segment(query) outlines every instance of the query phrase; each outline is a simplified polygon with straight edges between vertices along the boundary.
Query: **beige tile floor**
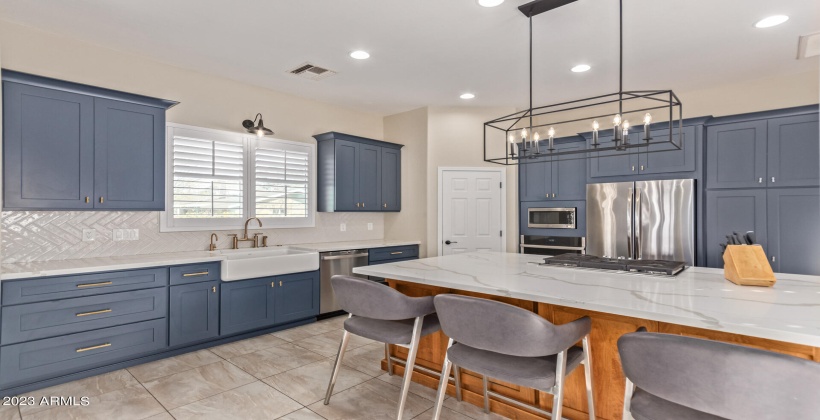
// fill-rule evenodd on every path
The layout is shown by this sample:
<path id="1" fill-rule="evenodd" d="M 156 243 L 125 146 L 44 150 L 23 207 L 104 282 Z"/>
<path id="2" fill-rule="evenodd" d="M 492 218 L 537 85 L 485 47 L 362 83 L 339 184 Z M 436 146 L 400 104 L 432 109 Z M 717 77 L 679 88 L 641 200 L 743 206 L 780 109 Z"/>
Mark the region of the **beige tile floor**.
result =
<path id="1" fill-rule="evenodd" d="M 359 337 L 352 337 L 330 405 L 324 406 L 322 401 L 341 336 L 344 317 L 337 317 L 308 325 L 194 352 L 52 387 L 27 394 L 39 400 L 41 396 L 90 397 L 89 406 L 0 406 L 0 419 L 103 419 L 110 420 L 145 419 L 162 420 L 173 419 L 220 420 L 283 419 L 296 420 L 395 419 L 401 377 L 388 375 L 378 367 L 384 356 L 384 345 Z M 406 419 L 430 419 L 436 391 L 412 383 L 404 415 Z M 447 398 L 442 418 L 458 420 L 501 418 L 495 415 L 488 416 L 478 407 Z"/>

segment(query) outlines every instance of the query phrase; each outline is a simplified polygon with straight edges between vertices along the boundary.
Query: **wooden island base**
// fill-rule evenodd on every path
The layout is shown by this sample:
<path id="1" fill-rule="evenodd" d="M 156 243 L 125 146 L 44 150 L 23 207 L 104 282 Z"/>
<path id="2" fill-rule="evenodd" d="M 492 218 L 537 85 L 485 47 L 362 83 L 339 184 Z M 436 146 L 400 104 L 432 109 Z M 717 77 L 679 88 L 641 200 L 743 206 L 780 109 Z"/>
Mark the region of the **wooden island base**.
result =
<path id="1" fill-rule="evenodd" d="M 390 286 L 409 296 L 430 296 L 445 293 L 451 293 L 495 300 L 514 305 L 536 313 L 556 324 L 564 324 L 584 316 L 590 317 L 592 321 L 592 330 L 590 335 L 593 375 L 594 401 L 597 418 L 609 420 L 621 419 L 625 384 L 617 349 L 617 341 L 620 336 L 644 327 L 649 331 L 684 335 L 746 345 L 791 355 L 820 362 L 820 348 L 678 325 L 644 319 L 602 313 L 506 297 L 502 297 L 394 280 L 387 280 Z M 571 372 L 567 380 L 564 401 L 564 417 L 574 420 L 587 420 L 588 416 L 582 367 Z M 490 378 L 490 389 L 499 394 L 550 411 L 552 404 L 552 395 Z M 415 364 L 440 372 L 446 350 L 448 339 L 441 331 L 422 339 Z M 462 368 L 462 393 L 464 401 L 483 408 L 482 381 L 481 376 Z M 544 417 L 510 404 L 490 398 L 490 410 L 506 417 L 517 419 L 540 419 Z M 413 374 L 412 380 L 431 388 L 438 388 L 439 377 L 417 370 Z M 405 360 L 408 352 L 402 347 L 391 346 L 390 355 Z M 393 371 L 401 376 L 404 372 L 403 365 L 396 363 Z M 446 393 L 455 396 L 455 386 L 451 382 Z M 382 360 L 381 369 L 387 370 L 386 360 Z M 475 321 L 491 323 L 491 319 Z"/>

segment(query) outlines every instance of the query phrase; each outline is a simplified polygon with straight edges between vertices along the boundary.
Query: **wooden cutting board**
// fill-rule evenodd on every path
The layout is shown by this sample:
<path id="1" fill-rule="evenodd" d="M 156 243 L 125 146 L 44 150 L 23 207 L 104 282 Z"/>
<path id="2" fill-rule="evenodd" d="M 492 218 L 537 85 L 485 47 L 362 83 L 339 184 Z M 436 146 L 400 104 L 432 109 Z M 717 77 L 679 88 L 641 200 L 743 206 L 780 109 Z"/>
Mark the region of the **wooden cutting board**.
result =
<path id="1" fill-rule="evenodd" d="M 738 285 L 771 287 L 775 284 L 776 279 L 767 257 L 765 253 L 760 245 L 728 245 L 723 256 L 724 262 L 724 275 L 726 279 Z"/>

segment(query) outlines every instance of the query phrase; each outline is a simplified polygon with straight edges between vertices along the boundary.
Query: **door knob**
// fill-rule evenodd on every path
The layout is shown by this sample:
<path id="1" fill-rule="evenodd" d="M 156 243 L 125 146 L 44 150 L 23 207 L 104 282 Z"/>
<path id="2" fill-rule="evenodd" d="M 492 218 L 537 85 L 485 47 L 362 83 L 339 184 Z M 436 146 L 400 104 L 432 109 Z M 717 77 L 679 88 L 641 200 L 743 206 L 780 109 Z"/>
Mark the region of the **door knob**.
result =
<path id="1" fill-rule="evenodd" d="M 458 242 L 447 240 L 445 242 L 446 245 L 454 244 L 458 243 Z"/>

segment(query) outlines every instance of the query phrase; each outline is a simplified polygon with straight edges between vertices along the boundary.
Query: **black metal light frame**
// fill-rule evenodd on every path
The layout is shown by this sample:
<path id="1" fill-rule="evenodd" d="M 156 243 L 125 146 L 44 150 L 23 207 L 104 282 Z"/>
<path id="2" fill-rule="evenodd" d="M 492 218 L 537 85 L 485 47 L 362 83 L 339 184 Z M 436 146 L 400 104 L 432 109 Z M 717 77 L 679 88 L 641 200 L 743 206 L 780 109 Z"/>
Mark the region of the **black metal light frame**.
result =
<path id="1" fill-rule="evenodd" d="M 542 158 L 555 158 L 559 160 L 585 159 L 595 157 L 618 156 L 662 152 L 682 149 L 683 129 L 682 102 L 672 90 L 643 90 L 623 91 L 623 0 L 619 0 L 619 88 L 618 92 L 537 107 L 533 107 L 533 66 L 532 17 L 576 1 L 577 0 L 535 0 L 518 8 L 529 19 L 529 108 L 484 123 L 484 161 L 504 165 L 513 165 L 529 163 Z M 618 103 L 618 115 L 630 114 L 655 110 L 664 110 L 668 121 L 664 123 L 649 124 L 649 129 L 653 131 L 666 130 L 667 134 L 651 138 L 645 138 L 633 143 L 625 142 L 604 142 L 593 145 L 587 144 L 587 148 L 562 150 L 537 147 L 532 148 L 527 145 L 531 140 L 513 143 L 516 154 L 510 150 L 507 141 L 508 137 L 523 128 L 527 128 L 531 134 L 535 129 L 558 125 L 613 117 L 613 112 L 586 116 L 582 118 L 572 117 L 562 120 L 559 116 L 555 120 L 549 119 L 563 112 L 575 111 Z M 491 130 L 498 130 L 503 133 L 504 157 L 488 157 L 488 134 Z M 606 134 L 612 128 L 600 130 Z M 634 133 L 638 130 L 631 130 L 627 133 Z M 543 138 L 539 143 L 547 141 Z"/>

